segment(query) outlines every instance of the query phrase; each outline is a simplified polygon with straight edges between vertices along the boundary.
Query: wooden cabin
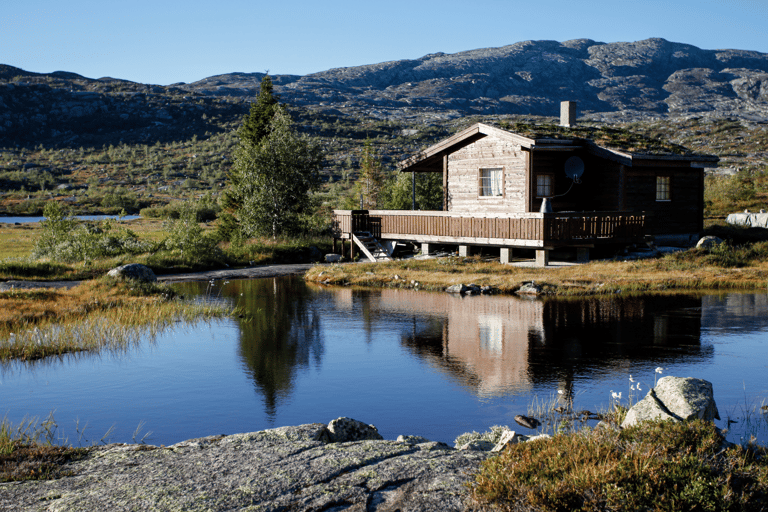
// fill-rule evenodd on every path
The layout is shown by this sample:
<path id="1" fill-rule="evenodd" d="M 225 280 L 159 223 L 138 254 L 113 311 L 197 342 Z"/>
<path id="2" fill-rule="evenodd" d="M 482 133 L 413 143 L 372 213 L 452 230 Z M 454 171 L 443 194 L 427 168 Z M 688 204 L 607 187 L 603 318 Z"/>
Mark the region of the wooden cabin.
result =
<path id="1" fill-rule="evenodd" d="M 385 258 L 394 242 L 422 243 L 422 251 L 429 251 L 429 244 L 456 244 L 461 255 L 471 254 L 473 246 L 491 246 L 500 248 L 501 262 L 508 262 L 514 249 L 534 249 L 539 265 L 547 265 L 550 250 L 565 248 L 574 250 L 578 261 L 587 261 L 590 249 L 602 244 L 624 245 L 644 242 L 648 237 L 696 239 L 703 226 L 704 168 L 717 165 L 718 157 L 692 153 L 679 146 L 658 147 L 658 141 L 647 142 L 619 141 L 619 149 L 579 136 L 570 136 L 571 130 L 557 130 L 554 135 L 531 130 L 523 134 L 478 123 L 428 148 L 399 164 L 402 172 L 442 172 L 443 182 L 443 211 L 334 211 L 334 240 L 350 240 L 350 252 L 357 246 L 369 259 Z"/>

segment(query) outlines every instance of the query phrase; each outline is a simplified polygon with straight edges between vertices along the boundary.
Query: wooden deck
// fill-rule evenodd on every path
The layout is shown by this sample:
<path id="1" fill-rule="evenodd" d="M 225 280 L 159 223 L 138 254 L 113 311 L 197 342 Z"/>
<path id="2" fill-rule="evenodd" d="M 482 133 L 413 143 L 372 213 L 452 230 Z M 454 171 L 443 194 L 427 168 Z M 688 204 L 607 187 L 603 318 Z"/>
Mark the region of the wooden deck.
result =
<path id="1" fill-rule="evenodd" d="M 645 234 L 645 213 L 629 212 L 518 213 L 500 214 L 472 214 L 437 211 L 375 210 L 335 210 L 333 217 L 333 234 L 335 239 L 350 239 L 352 233 L 363 231 L 370 233 L 379 240 L 409 241 L 419 243 L 430 243 L 539 249 L 552 249 L 560 247 L 589 247 L 603 243 L 629 243 L 642 241 Z"/>

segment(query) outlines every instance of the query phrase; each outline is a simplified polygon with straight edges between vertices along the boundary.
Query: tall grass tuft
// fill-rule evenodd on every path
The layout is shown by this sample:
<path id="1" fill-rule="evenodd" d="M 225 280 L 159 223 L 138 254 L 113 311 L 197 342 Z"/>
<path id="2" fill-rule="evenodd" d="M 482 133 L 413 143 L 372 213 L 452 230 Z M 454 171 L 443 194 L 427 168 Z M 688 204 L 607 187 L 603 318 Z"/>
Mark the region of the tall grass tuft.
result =
<path id="1" fill-rule="evenodd" d="M 71 475 L 70 471 L 64 470 L 62 466 L 68 462 L 82 458 L 87 454 L 88 449 L 54 445 L 61 440 L 57 438 L 57 426 L 52 413 L 41 423 L 38 418 L 26 418 L 18 425 L 14 426 L 5 417 L 0 424 L 0 482 L 7 482 L 25 480 L 41 480 L 57 478 L 64 476 Z"/>

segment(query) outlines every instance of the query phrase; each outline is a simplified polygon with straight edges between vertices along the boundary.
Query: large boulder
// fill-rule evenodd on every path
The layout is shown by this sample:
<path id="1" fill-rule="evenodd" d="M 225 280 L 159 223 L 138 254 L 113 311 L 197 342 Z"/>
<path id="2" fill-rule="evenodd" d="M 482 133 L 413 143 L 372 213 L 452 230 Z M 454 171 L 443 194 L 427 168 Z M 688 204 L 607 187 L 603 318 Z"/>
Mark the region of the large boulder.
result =
<path id="1" fill-rule="evenodd" d="M 109 271 L 108 275 L 113 278 L 132 279 L 150 282 L 156 282 L 157 280 L 156 276 L 150 267 L 140 264 L 129 264 L 127 265 L 123 265 Z"/>
<path id="2" fill-rule="evenodd" d="M 369 425 L 359 421 L 346 417 L 340 417 L 330 422 L 327 427 L 329 441 L 333 443 L 368 440 L 379 440 L 383 439 L 374 425 Z"/>
<path id="3" fill-rule="evenodd" d="M 663 419 L 663 420 L 684 421 L 695 419 L 700 419 L 709 421 L 720 418 L 713 396 L 712 384 L 705 380 L 688 377 L 682 378 L 667 376 L 659 380 L 655 387 L 649 391 L 645 398 L 638 402 L 630 409 L 621 425 L 622 429 L 631 426 L 643 421 Z"/>

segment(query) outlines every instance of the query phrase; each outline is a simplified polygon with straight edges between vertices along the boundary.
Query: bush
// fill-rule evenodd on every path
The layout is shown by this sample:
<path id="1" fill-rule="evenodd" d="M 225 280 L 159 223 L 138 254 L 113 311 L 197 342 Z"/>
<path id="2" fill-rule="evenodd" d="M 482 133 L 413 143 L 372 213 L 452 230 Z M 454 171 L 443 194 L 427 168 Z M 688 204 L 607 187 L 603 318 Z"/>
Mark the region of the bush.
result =
<path id="1" fill-rule="evenodd" d="M 181 207 L 179 218 L 171 220 L 165 225 L 169 234 L 164 243 L 167 250 L 179 252 L 183 260 L 189 263 L 199 263 L 222 257 L 222 253 L 217 246 L 219 240 L 217 236 L 205 233 L 197 220 L 197 211 L 193 205 L 186 203 Z"/>
<path id="2" fill-rule="evenodd" d="M 97 258 L 118 256 L 124 254 L 137 254 L 149 251 L 153 245 L 139 240 L 136 234 L 125 228 L 114 229 L 114 224 L 110 219 L 94 224 L 81 222 L 67 216 L 58 203 L 52 202 L 45 206 L 45 220 L 41 222 L 42 230 L 40 237 L 36 240 L 33 252 L 33 257 L 38 258 L 47 257 L 54 261 L 65 262 L 75 262 L 80 261 L 88 263 Z"/>
<path id="3" fill-rule="evenodd" d="M 725 448 L 723 436 L 712 422 L 696 421 L 674 423 L 669 421 L 650 422 L 619 431 L 603 428 L 556 436 L 550 440 L 523 443 L 507 447 L 500 456 L 485 461 L 474 485 L 474 496 L 479 502 L 496 504 L 506 509 L 565 510 L 611 510 L 615 511 L 662 510 L 764 510 L 768 491 L 768 462 L 765 448 L 754 446 Z"/>

